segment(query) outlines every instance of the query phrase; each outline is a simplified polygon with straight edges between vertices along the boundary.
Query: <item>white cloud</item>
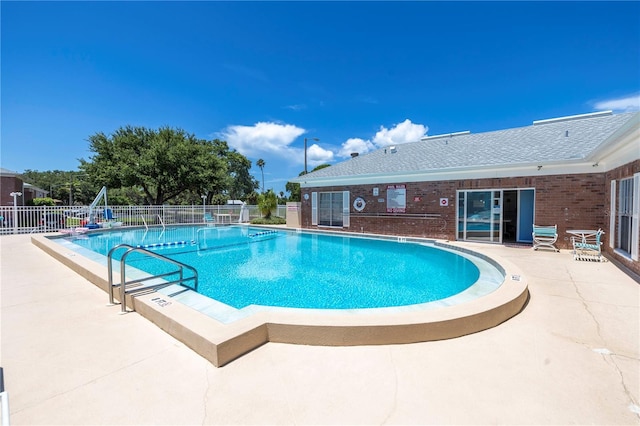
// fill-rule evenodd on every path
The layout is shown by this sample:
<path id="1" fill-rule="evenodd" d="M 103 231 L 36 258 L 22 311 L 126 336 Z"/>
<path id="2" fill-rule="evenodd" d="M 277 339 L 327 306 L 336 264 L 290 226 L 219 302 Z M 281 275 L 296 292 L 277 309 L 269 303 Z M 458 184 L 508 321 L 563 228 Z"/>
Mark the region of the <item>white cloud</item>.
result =
<path id="1" fill-rule="evenodd" d="M 307 131 L 294 125 L 266 122 L 258 122 L 252 126 L 236 125 L 229 126 L 221 132 L 222 138 L 227 141 L 230 147 L 235 149 L 242 154 L 249 157 L 253 157 L 265 154 L 275 154 L 283 157 L 288 155 L 292 149 L 288 146 L 296 139 Z"/>
<path id="2" fill-rule="evenodd" d="M 290 165 L 302 165 L 304 161 L 304 150 L 299 138 L 308 131 L 295 125 L 272 122 L 259 122 L 251 126 L 243 125 L 231 125 L 215 136 L 226 141 L 230 147 L 249 158 L 263 158 L 268 164 L 278 164 L 281 160 Z M 414 124 L 408 119 L 403 122 L 395 125 L 389 129 L 382 126 L 371 139 L 351 138 L 344 142 L 338 150 L 333 147 L 323 147 L 316 143 L 307 146 L 307 163 L 309 171 L 319 165 L 333 162 L 338 158 L 348 158 L 354 152 L 364 154 L 384 146 L 416 141 L 426 134 L 428 127 L 418 124 Z M 296 146 L 291 145 L 297 141 Z"/>
<path id="3" fill-rule="evenodd" d="M 374 137 L 373 142 L 377 147 L 381 147 L 409 142 L 413 142 L 418 140 L 425 135 L 428 129 L 426 126 L 412 123 L 408 118 L 403 122 L 398 124 L 394 127 L 390 129 L 386 129 L 383 125 Z"/>
<path id="4" fill-rule="evenodd" d="M 397 124 L 389 130 L 382 125 L 379 131 L 375 134 L 372 140 L 364 140 L 360 138 L 351 138 L 342 144 L 341 148 L 337 154 L 341 157 L 349 157 L 351 153 L 355 152 L 362 154 L 372 151 L 378 148 L 391 145 L 417 141 L 427 133 L 429 127 L 419 124 L 414 124 L 408 118 L 404 122 Z"/>
<path id="5" fill-rule="evenodd" d="M 331 151 L 323 148 L 316 144 L 310 145 L 307 150 L 307 159 L 308 165 L 315 166 L 333 161 L 334 157 L 334 153 Z"/>
<path id="6" fill-rule="evenodd" d="M 373 150 L 377 147 L 369 140 L 364 140 L 360 138 L 351 138 L 342 144 L 341 148 L 338 153 L 338 157 L 349 157 L 352 153 L 356 153 L 363 154 Z"/>
<path id="7" fill-rule="evenodd" d="M 618 112 L 625 112 L 636 111 L 640 110 L 640 93 L 632 95 L 626 97 L 614 99 L 605 100 L 597 102 L 594 105 L 596 109 L 601 110 L 612 110 Z"/>

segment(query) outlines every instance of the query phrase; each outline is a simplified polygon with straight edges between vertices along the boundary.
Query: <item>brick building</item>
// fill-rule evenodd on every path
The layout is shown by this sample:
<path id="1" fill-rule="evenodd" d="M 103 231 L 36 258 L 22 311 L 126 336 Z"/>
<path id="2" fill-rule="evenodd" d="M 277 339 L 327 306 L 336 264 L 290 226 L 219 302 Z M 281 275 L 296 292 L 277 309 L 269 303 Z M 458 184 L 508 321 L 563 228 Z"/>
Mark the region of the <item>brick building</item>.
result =
<path id="1" fill-rule="evenodd" d="M 364 155 L 353 154 L 351 159 L 294 179 L 301 185 L 301 226 L 305 228 L 325 228 L 344 231 L 497 243 L 530 243 L 533 225 L 558 225 L 559 248 L 571 248 L 569 229 L 602 229 L 606 232 L 603 248 L 608 256 L 616 259 L 635 272 L 640 273 L 638 258 L 640 194 L 640 112 L 613 114 L 608 111 L 536 121 L 531 126 L 475 134 L 464 132 L 424 137 L 421 141 L 385 147 Z"/>
<path id="2" fill-rule="evenodd" d="M 26 205 L 28 201 L 38 198 L 46 197 L 48 192 L 23 181 L 20 177 L 18 173 L 4 168 L 0 168 L 0 206 L 13 206 L 14 200 L 10 193 L 21 193 L 21 195 L 16 197 L 16 204 L 20 206 Z"/>

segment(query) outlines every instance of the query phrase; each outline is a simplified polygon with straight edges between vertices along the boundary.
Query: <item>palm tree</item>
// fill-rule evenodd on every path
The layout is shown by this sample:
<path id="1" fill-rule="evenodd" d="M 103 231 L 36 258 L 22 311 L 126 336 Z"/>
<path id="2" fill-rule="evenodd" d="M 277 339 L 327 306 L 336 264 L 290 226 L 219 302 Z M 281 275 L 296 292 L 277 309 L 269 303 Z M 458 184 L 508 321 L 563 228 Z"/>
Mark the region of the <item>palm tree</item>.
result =
<path id="1" fill-rule="evenodd" d="M 264 194 L 264 171 L 265 161 L 262 159 L 258 159 L 256 163 L 257 166 L 261 169 L 262 175 L 262 191 Z"/>
<path id="2" fill-rule="evenodd" d="M 264 192 L 258 196 L 258 206 L 259 210 L 265 219 L 270 219 L 272 213 L 277 207 L 277 198 L 275 193 L 271 189 L 265 193 Z"/>

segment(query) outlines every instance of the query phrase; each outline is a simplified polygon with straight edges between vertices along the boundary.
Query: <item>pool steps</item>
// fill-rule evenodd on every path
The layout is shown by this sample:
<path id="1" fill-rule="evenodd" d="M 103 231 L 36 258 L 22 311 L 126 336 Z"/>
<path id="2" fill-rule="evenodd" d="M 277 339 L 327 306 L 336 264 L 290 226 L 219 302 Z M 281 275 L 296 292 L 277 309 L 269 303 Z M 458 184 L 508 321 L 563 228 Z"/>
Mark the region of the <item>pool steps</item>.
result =
<path id="1" fill-rule="evenodd" d="M 128 294 L 133 298 L 134 293 L 153 291 L 173 284 L 178 283 L 187 288 L 185 282 L 190 282 L 193 286 L 193 290 L 197 291 L 198 281 L 198 273 L 196 269 L 191 266 L 151 251 L 141 247 L 135 247 L 128 244 L 120 244 L 110 249 L 107 256 L 108 287 L 109 297 L 109 305 L 115 305 L 114 294 L 114 289 L 118 289 L 120 297 L 119 298 L 122 313 L 127 313 L 127 307 L 126 298 Z M 134 252 L 157 259 L 163 262 L 168 263 L 177 268 L 171 271 L 153 275 L 146 274 L 142 277 L 131 280 L 131 275 L 126 273 L 127 264 L 126 260 L 128 255 Z M 120 255 L 119 263 L 118 274 L 114 274 L 114 265 L 113 258 L 118 251 L 122 252 L 122 249 L 126 251 Z M 175 277 L 177 274 L 177 279 L 170 281 L 165 280 L 169 277 Z M 113 278 L 119 275 L 119 279 L 116 284 Z M 189 275 L 185 276 L 184 271 L 190 271 Z"/>
<path id="2" fill-rule="evenodd" d="M 203 314 L 220 322 L 227 324 L 248 316 L 248 312 L 244 310 L 239 310 L 228 305 L 205 296 L 179 285 L 176 284 L 160 289 L 157 292 L 165 295 Z"/>

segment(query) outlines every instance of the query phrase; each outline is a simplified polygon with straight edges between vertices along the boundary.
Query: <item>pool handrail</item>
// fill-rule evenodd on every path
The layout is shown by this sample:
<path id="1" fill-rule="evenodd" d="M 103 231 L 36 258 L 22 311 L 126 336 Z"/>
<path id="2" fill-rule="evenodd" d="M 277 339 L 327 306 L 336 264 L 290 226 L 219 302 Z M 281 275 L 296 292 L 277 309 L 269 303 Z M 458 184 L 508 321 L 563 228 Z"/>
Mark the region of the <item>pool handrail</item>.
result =
<path id="1" fill-rule="evenodd" d="M 179 280 L 167 281 L 158 284 L 154 284 L 134 290 L 139 291 L 166 287 L 173 284 L 182 284 L 188 281 L 194 281 L 194 285 L 191 289 L 197 292 L 198 284 L 198 274 L 196 269 L 191 266 L 159 254 L 141 247 L 135 247 L 128 244 L 119 244 L 111 249 L 107 255 L 108 271 L 109 304 L 114 306 L 113 281 L 113 276 L 112 259 L 115 252 L 119 249 L 127 249 L 120 259 L 120 296 L 121 312 L 126 314 L 126 294 L 135 292 L 133 291 L 126 292 L 126 286 L 128 285 L 141 283 L 148 280 L 156 279 L 172 275 L 179 274 Z M 126 259 L 129 254 L 134 252 L 139 252 L 144 254 L 172 264 L 178 266 L 178 270 L 161 274 L 152 275 L 131 281 L 126 282 Z M 183 272 L 185 268 L 190 270 L 193 274 L 193 276 L 185 278 Z"/>

